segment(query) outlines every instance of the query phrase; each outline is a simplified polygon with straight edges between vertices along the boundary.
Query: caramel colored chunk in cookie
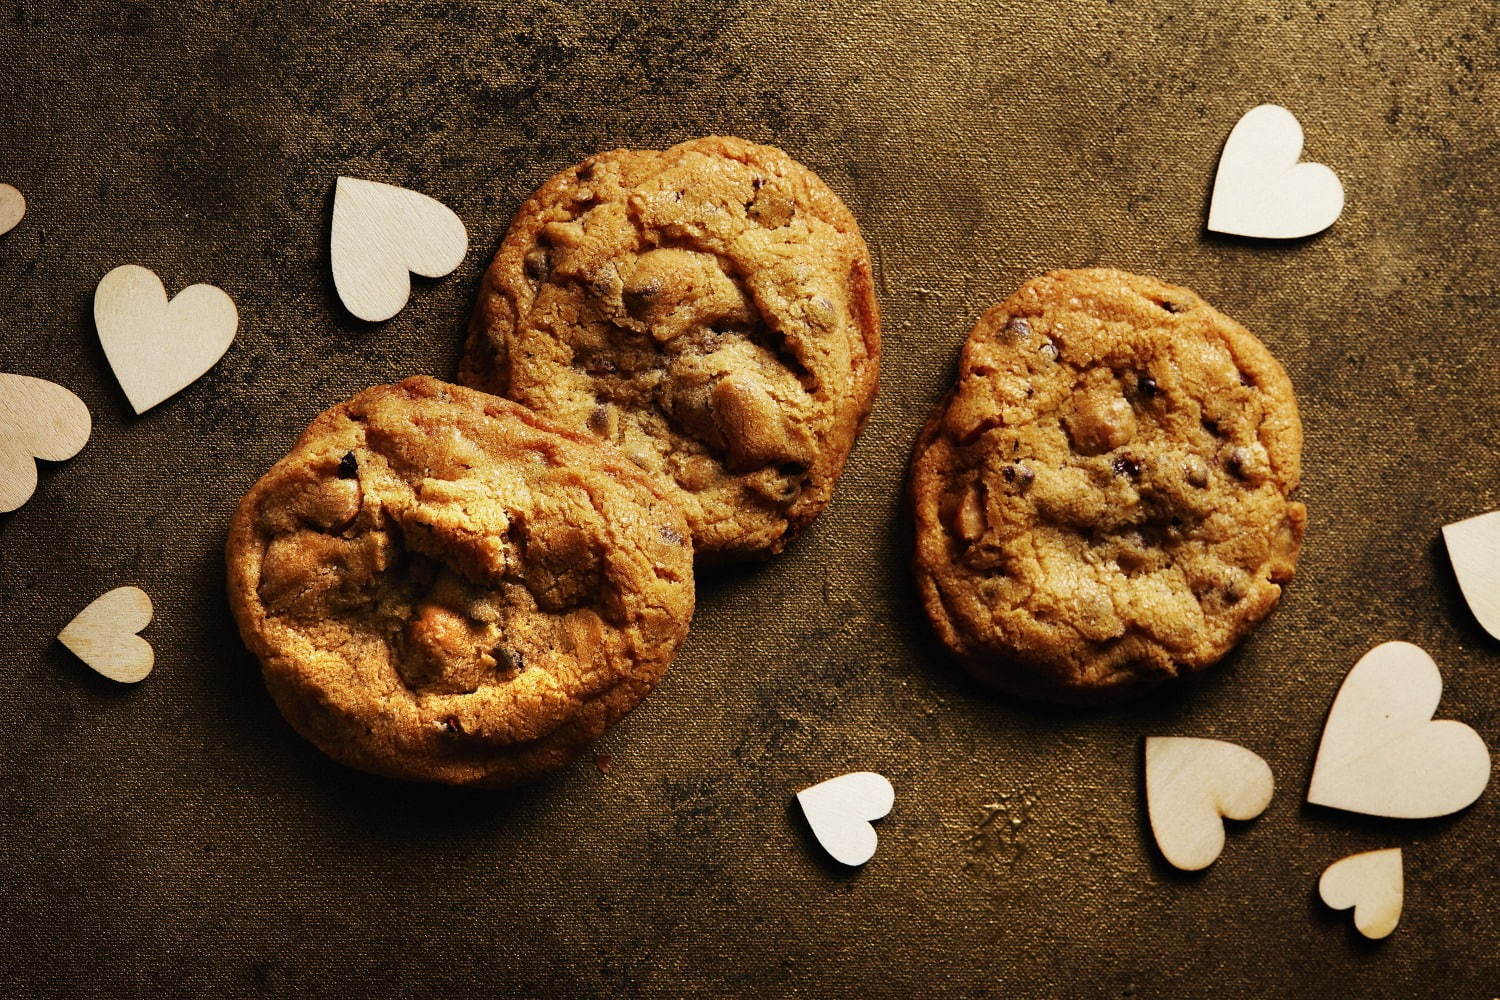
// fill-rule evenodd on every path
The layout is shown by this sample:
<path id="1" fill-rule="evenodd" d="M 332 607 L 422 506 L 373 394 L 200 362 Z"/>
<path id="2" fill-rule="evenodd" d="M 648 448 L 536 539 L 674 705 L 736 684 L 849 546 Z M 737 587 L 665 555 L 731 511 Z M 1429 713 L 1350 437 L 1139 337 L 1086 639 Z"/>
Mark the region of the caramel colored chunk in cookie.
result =
<path id="1" fill-rule="evenodd" d="M 1103 269 L 1059 272 L 1034 280 L 980 319 L 964 347 L 957 384 L 926 424 L 915 451 L 910 483 L 916 520 L 916 574 L 926 610 L 942 640 L 978 677 L 1003 690 L 1043 700 L 1091 703 L 1143 690 L 1163 680 L 1212 665 L 1273 609 L 1293 573 L 1303 537 L 1305 508 L 1291 497 L 1300 481 L 1301 430 L 1291 385 L 1281 366 L 1255 337 L 1188 291 L 1151 279 Z"/>
<path id="2" fill-rule="evenodd" d="M 876 391 L 880 331 L 867 249 L 850 211 L 815 175 L 780 151 L 733 138 L 710 137 L 659 151 L 619 150 L 600 154 L 553 177 L 520 209 L 483 283 L 459 376 L 463 383 L 517 400 L 564 424 L 606 440 L 667 485 L 686 514 L 698 554 L 720 559 L 778 551 L 826 506 Z"/>
<path id="3" fill-rule="evenodd" d="M 586 435 L 564 430 L 512 402 L 426 377 L 368 390 L 318 416 L 290 453 L 253 486 L 233 518 L 227 549 L 230 602 L 245 642 L 261 660 L 267 687 L 292 726 L 329 755 L 355 767 L 400 778 L 493 786 L 511 785 L 561 765 L 643 698 L 662 676 L 687 631 L 693 608 L 693 556 L 685 520 L 666 490 L 622 457 Z"/>

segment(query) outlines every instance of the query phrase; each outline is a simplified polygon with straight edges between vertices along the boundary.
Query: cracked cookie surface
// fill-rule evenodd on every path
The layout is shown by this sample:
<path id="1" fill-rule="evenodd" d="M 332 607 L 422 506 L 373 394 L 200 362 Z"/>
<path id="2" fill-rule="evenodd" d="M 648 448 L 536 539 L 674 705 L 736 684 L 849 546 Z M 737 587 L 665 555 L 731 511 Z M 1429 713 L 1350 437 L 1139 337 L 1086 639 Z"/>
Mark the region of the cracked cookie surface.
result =
<path id="1" fill-rule="evenodd" d="M 728 137 L 709 137 L 660 151 L 618 150 L 599 154 L 554 176 L 519 210 L 482 284 L 459 381 L 524 403 L 561 423 L 608 441 L 669 486 L 689 520 L 698 554 L 715 559 L 776 552 L 825 507 L 875 394 L 880 346 L 869 255 L 853 216 L 823 181 L 779 150 Z"/>
<path id="2" fill-rule="evenodd" d="M 930 418 L 915 448 L 910 481 L 916 532 L 915 572 L 925 609 L 943 641 L 977 677 L 1002 690 L 1047 701 L 1096 702 L 1141 691 L 1165 679 L 1212 665 L 1273 609 L 1294 570 L 1303 535 L 1306 508 L 1290 498 L 1300 481 L 1301 429 L 1292 387 L 1282 367 L 1253 335 L 1184 288 L 1114 270 L 1059 271 L 1031 281 L 979 320 L 963 349 L 957 383 Z"/>
<path id="3" fill-rule="evenodd" d="M 227 545 L 230 603 L 245 642 L 260 659 L 269 691 L 292 726 L 331 757 L 360 769 L 407 779 L 496 786 L 515 784 L 563 764 L 653 689 L 687 632 L 694 605 L 692 550 L 686 521 L 662 488 L 617 454 L 503 399 L 424 377 L 367 390 L 319 415 L 288 454 L 249 491 L 234 516 Z"/>

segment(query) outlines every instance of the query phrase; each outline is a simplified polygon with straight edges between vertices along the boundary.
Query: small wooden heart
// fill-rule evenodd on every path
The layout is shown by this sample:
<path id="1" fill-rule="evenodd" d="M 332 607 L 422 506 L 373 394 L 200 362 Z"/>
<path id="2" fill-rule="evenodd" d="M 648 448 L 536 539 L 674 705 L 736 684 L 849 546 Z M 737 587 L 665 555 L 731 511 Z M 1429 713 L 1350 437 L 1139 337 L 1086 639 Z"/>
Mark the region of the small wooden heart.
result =
<path id="1" fill-rule="evenodd" d="M 62 461 L 78 453 L 88 441 L 91 431 L 91 416 L 87 407 L 75 394 L 60 386 L 42 379 L 19 375 L 0 373 L 0 462 L 0 513 L 16 510 L 32 496 L 38 480 L 35 459 Z"/>
<path id="2" fill-rule="evenodd" d="M 467 252 L 467 233 L 461 220 L 451 209 L 427 195 L 391 185 L 349 177 L 340 177 L 336 184 L 330 241 L 330 254 L 335 287 L 347 310 L 360 319 L 376 323 L 393 317 L 406 305 L 410 292 L 410 273 L 435 278 L 448 274 L 461 264 Z"/>
<path id="3" fill-rule="evenodd" d="M 125 586 L 110 591 L 99 597 L 81 612 L 59 633 L 58 640 L 99 674 L 122 683 L 135 683 L 147 676 L 154 666 L 154 651 L 148 642 L 136 634 L 150 623 L 153 611 L 151 599 L 142 589 L 132 586 Z"/>
<path id="4" fill-rule="evenodd" d="M 1442 693 L 1442 678 L 1434 661 L 1421 648 L 1406 642 L 1387 642 L 1367 652 L 1349 672 L 1336 696 L 1322 736 L 1306 801 L 1347 811 L 1394 818 L 1429 818 L 1456 812 L 1476 800 L 1488 784 L 1492 764 L 1484 740 L 1469 726 L 1453 720 L 1432 721 Z"/>
<path id="5" fill-rule="evenodd" d="M 10 184 L 0 183 L 0 235 L 5 234 L 19 224 L 26 212 L 26 200 L 19 190 Z"/>
<path id="6" fill-rule="evenodd" d="M 1325 904 L 1336 911 L 1353 907 L 1353 918 L 1356 929 L 1366 938 L 1375 939 L 1386 937 L 1396 928 L 1401 915 L 1404 897 L 1403 859 L 1399 847 L 1355 854 L 1335 862 L 1324 871 L 1319 881 L 1319 894 Z"/>
<path id="7" fill-rule="evenodd" d="M 838 862 L 853 867 L 865 864 L 875 853 L 878 837 L 871 823 L 888 814 L 894 803 L 894 790 L 887 778 L 874 772 L 852 772 L 830 779 L 800 791 L 797 800 L 819 844 Z"/>
<path id="8" fill-rule="evenodd" d="M 1342 184 L 1332 170 L 1323 164 L 1298 161 L 1303 145 L 1303 130 L 1294 115 L 1284 107 L 1268 104 L 1251 109 L 1238 121 L 1226 141 L 1218 167 L 1209 211 L 1208 229 L 1215 232 L 1260 238 L 1287 239 L 1311 235 L 1330 227 L 1341 214 L 1345 199 Z"/>
<path id="9" fill-rule="evenodd" d="M 1443 533 L 1447 549 L 1464 598 L 1481 626 L 1494 638 L 1500 639 L 1500 510 L 1444 526 Z"/>
<path id="10" fill-rule="evenodd" d="M 1256 817 L 1268 806 L 1275 788 L 1271 771 L 1263 759 L 1245 748 L 1219 740 L 1176 737 L 1148 737 L 1145 746 L 1146 799 L 1151 826 L 1159 849 L 1168 862 L 1182 870 L 1199 870 L 1210 866 L 1222 852 L 1225 840 L 1222 817 L 1245 821 Z"/>
<path id="11" fill-rule="evenodd" d="M 137 415 L 178 393 L 206 373 L 225 353 L 235 337 L 239 318 L 233 301 L 223 290 L 208 284 L 193 284 L 169 301 L 160 278 L 149 269 L 135 265 L 124 265 L 109 272 L 99 283 L 94 297 L 94 314 L 98 334 L 109 364 Z"/>

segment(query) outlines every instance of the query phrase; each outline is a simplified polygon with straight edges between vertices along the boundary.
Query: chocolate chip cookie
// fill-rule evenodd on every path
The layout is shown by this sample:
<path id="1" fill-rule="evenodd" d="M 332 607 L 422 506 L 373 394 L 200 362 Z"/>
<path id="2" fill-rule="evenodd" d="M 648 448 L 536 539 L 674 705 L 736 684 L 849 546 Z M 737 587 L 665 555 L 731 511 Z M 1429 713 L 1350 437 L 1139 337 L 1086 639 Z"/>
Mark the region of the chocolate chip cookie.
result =
<path id="1" fill-rule="evenodd" d="M 875 394 L 880 343 L 869 255 L 853 216 L 823 181 L 779 150 L 732 138 L 710 136 L 661 151 L 618 150 L 597 155 L 554 176 L 520 209 L 482 285 L 460 374 L 461 382 L 517 400 L 571 428 L 584 430 L 618 447 L 635 463 L 663 481 L 686 514 L 699 555 L 722 558 L 777 552 L 825 507 Z"/>
<path id="2" fill-rule="evenodd" d="M 1253 335 L 1185 289 L 1116 270 L 1061 271 L 1034 280 L 980 319 L 964 347 L 957 384 L 932 415 L 916 446 L 910 481 L 916 528 L 915 570 L 923 603 L 940 637 L 977 677 L 1005 691 L 1045 700 L 1097 703 L 1213 664 L 1274 608 L 1294 569 L 1304 533 L 1305 507 L 1290 498 L 1300 481 L 1301 428 L 1291 384 L 1282 367 Z"/>
<path id="3" fill-rule="evenodd" d="M 252 488 L 234 515 L 227 547 L 230 603 L 245 642 L 260 659 L 268 688 L 287 719 L 301 734 L 337 760 L 364 770 L 402 778 L 485 786 L 507 786 L 561 765 L 639 702 L 658 682 L 687 632 L 694 604 L 693 556 L 686 522 L 665 489 L 615 452 L 500 398 L 423 377 L 367 390 L 321 414 L 287 455 Z"/>

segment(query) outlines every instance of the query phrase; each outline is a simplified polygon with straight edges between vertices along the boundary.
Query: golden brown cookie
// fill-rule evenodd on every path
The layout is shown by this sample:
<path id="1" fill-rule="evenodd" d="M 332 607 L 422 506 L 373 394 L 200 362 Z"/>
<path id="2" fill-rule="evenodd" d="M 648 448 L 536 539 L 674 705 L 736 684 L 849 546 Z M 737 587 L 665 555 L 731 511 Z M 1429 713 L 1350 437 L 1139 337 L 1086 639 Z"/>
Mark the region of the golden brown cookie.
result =
<path id="1" fill-rule="evenodd" d="M 1289 498 L 1300 482 L 1301 429 L 1293 389 L 1282 367 L 1253 335 L 1185 289 L 1118 270 L 1060 271 L 1031 281 L 980 319 L 964 347 L 957 384 L 930 419 L 916 446 L 910 481 L 916 525 L 916 574 L 925 609 L 945 644 L 981 679 L 1002 690 L 1044 700 L 1097 703 L 1215 663 L 1274 607 L 1293 572 L 1303 536 L 1305 507 Z"/>
<path id="2" fill-rule="evenodd" d="M 227 546 L 230 603 L 245 642 L 260 659 L 268 688 L 290 724 L 329 755 L 363 770 L 402 778 L 488 786 L 511 785 L 563 764 L 641 700 L 658 682 L 687 632 L 694 605 L 692 551 L 685 520 L 661 486 L 588 436 L 565 430 L 511 402 L 425 377 L 367 390 L 319 415 L 287 455 L 248 492 L 233 519 Z"/>
<path id="3" fill-rule="evenodd" d="M 460 374 L 461 382 L 517 400 L 571 428 L 584 430 L 620 448 L 636 464 L 664 481 L 686 513 L 700 555 L 726 557 L 777 552 L 826 506 L 876 391 L 880 335 L 869 255 L 852 214 L 815 175 L 779 150 L 732 138 L 710 136 L 660 151 L 618 150 L 597 155 L 554 176 L 519 210 L 482 285 Z"/>

